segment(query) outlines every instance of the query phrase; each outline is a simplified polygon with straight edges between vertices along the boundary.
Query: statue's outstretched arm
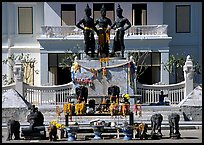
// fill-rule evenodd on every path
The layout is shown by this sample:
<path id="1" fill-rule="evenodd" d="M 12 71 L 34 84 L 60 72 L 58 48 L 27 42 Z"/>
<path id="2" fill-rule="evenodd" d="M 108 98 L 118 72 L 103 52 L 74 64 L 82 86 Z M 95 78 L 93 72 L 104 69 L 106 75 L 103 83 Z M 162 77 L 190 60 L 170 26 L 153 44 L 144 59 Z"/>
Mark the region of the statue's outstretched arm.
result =
<path id="1" fill-rule="evenodd" d="M 81 26 L 82 22 L 83 24 L 83 19 L 81 19 L 76 25 L 78 28 L 84 30 L 84 27 Z"/>
<path id="2" fill-rule="evenodd" d="M 115 29 L 116 22 L 115 22 L 111 25 L 111 29 Z"/>
<path id="3" fill-rule="evenodd" d="M 125 29 L 123 30 L 125 31 L 131 27 L 131 24 L 129 20 L 127 19 L 126 18 L 126 23 L 127 25 Z"/>

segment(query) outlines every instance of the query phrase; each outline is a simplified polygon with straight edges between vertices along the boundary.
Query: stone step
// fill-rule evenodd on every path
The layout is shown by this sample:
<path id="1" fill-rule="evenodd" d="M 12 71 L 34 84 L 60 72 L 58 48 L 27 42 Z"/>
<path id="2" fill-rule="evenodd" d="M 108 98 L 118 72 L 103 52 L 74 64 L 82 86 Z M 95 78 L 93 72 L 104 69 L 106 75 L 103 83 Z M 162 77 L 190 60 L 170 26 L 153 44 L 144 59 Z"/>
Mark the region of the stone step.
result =
<path id="1" fill-rule="evenodd" d="M 72 116 L 72 121 L 75 121 L 79 123 L 82 122 L 90 122 L 92 120 L 98 119 L 107 121 L 108 122 L 122 122 L 126 120 L 127 121 L 129 121 L 129 117 L 127 116 L 128 117 L 117 116 L 113 118 L 110 116 Z M 51 120 L 56 120 L 61 123 L 65 124 L 65 118 L 66 117 L 62 116 L 59 118 L 56 116 L 45 116 L 45 121 L 48 122 L 53 121 Z M 139 122 L 150 121 L 151 119 L 151 115 L 147 116 L 144 115 L 140 117 L 138 116 L 134 116 L 134 122 Z M 163 121 L 168 121 L 168 117 L 167 115 L 165 116 L 164 114 L 163 119 Z M 182 115 L 180 118 L 180 121 L 184 121 L 184 117 Z M 69 120 L 70 122 L 70 118 L 69 116 Z"/>
<path id="2" fill-rule="evenodd" d="M 163 120 L 168 120 L 168 115 L 173 112 L 178 113 L 180 116 L 180 120 L 184 120 L 183 113 L 184 112 L 181 112 L 179 107 L 175 106 L 154 106 L 142 105 L 142 116 L 140 117 L 136 115 L 134 115 L 134 119 L 135 121 L 139 121 L 150 120 L 151 116 L 156 113 L 161 113 L 163 116 Z M 54 105 L 41 105 L 43 106 L 38 106 L 38 109 L 42 112 L 44 116 L 44 120 L 47 122 L 49 122 L 53 120 L 58 120 L 58 117 L 56 111 L 56 106 Z M 87 120 L 96 119 L 100 117 L 98 116 L 95 117 L 91 116 L 83 116 L 83 120 Z M 112 120 L 111 117 L 107 116 L 101 117 L 103 116 L 99 116 L 104 120 Z M 64 114 L 62 111 L 61 116 L 61 120 L 65 120 Z M 3 123 L 5 119 L 3 119 L 7 116 L 2 116 L 2 121 Z M 134 109 L 132 105 L 131 109 L 134 113 L 133 109 Z M 60 107 L 61 111 L 62 109 L 62 104 Z M 74 117 L 72 118 L 76 118 L 78 117 Z M 78 119 L 77 119 L 78 121 L 80 120 Z M 78 118 L 80 118 L 79 116 Z M 25 120 L 26 122 L 26 119 Z"/>

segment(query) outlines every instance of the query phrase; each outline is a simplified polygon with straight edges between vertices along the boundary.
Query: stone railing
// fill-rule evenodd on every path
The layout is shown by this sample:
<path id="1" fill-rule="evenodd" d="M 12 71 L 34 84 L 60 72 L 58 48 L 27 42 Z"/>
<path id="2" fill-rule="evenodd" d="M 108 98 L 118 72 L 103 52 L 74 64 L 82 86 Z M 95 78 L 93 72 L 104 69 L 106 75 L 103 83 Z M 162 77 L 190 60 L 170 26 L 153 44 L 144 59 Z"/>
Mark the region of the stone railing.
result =
<path id="1" fill-rule="evenodd" d="M 73 94 L 73 83 L 68 83 L 68 84 L 53 86 L 31 86 L 27 84 L 24 84 L 24 95 L 27 101 L 38 106 L 41 105 L 63 105 L 64 103 L 69 101 L 69 96 Z"/>
<path id="2" fill-rule="evenodd" d="M 11 89 L 15 89 L 15 85 L 17 84 L 13 83 L 9 85 L 2 86 L 2 94 L 8 90 Z"/>
<path id="3" fill-rule="evenodd" d="M 52 38 L 63 38 L 67 37 L 68 38 L 72 36 L 76 36 L 80 37 L 82 35 L 83 37 L 83 31 L 75 26 L 41 26 L 42 31 L 42 35 L 39 37 Z M 125 30 L 125 35 L 126 37 L 131 36 L 138 36 L 142 35 L 155 36 L 159 36 L 159 37 L 163 36 L 167 36 L 167 29 L 168 25 L 145 25 L 141 26 L 131 26 L 126 32 Z M 115 30 L 111 29 L 111 35 L 115 35 Z"/>
<path id="4" fill-rule="evenodd" d="M 176 84 L 166 85 L 152 85 L 138 84 L 137 86 L 137 90 L 138 94 L 141 94 L 141 102 L 146 104 L 155 103 L 159 102 L 159 97 L 162 90 L 167 96 L 165 99 L 168 100 L 171 105 L 174 105 L 180 103 L 184 98 L 184 93 L 185 83 L 184 81 Z"/>

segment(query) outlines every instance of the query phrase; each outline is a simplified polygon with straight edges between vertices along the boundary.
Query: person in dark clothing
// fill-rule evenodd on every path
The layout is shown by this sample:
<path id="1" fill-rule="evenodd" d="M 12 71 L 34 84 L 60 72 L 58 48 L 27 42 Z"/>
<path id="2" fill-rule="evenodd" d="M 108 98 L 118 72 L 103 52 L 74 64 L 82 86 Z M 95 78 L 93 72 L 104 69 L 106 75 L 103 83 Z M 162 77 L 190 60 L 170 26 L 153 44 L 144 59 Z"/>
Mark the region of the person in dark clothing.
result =
<path id="1" fill-rule="evenodd" d="M 85 50 L 84 50 L 87 56 L 88 54 L 89 56 L 88 52 L 91 51 L 91 57 L 94 57 L 95 49 L 95 45 L 94 30 L 97 34 L 98 33 L 96 27 L 95 27 L 93 18 L 89 17 L 91 16 L 91 8 L 89 8 L 88 3 L 86 9 L 85 7 L 85 12 L 86 16 L 79 21 L 76 25 L 78 28 L 83 30 L 84 36 L 85 46 Z M 84 26 L 83 28 L 81 25 L 82 23 Z"/>
<path id="2" fill-rule="evenodd" d="M 124 37 L 125 31 L 131 27 L 131 24 L 128 19 L 122 16 L 123 8 L 122 10 L 119 4 L 117 10 L 116 8 L 117 18 L 116 20 L 111 27 L 112 30 L 113 28 L 116 32 L 116 36 L 115 34 L 112 50 L 112 55 L 114 56 L 116 51 L 121 51 L 122 55 L 123 58 L 124 56 L 124 52 L 125 48 L 124 41 Z M 127 24 L 127 25 L 125 28 L 124 26 Z"/>
<path id="3" fill-rule="evenodd" d="M 112 23 L 110 19 L 106 17 L 106 10 L 104 6 L 105 5 L 102 5 L 101 12 L 101 17 L 96 20 L 95 25 L 98 25 L 98 33 L 99 31 L 98 38 L 99 47 L 98 50 L 98 55 L 101 57 L 107 57 L 109 56 L 109 52 L 110 36 L 110 27 L 107 27 L 112 25 Z"/>

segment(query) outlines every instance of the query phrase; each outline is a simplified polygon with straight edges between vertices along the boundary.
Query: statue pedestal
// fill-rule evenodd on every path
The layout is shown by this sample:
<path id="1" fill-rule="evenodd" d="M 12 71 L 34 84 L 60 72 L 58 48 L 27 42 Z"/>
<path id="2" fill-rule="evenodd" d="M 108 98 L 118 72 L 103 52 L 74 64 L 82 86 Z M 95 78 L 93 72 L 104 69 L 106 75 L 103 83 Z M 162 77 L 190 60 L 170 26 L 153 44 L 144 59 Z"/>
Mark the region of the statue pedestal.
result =
<path id="1" fill-rule="evenodd" d="M 33 128 L 33 131 L 31 127 L 22 128 L 21 131 L 22 131 L 21 136 L 25 138 L 26 139 L 45 139 L 46 137 L 46 135 L 45 126 L 37 126 Z"/>
<path id="2" fill-rule="evenodd" d="M 131 62 L 125 59 L 117 58 L 118 57 L 114 58 L 110 57 L 112 58 L 95 59 L 85 60 L 75 60 L 74 64 L 71 71 L 72 75 L 72 79 L 74 83 L 75 87 L 82 85 L 86 86 L 88 89 L 89 95 L 92 96 L 108 95 L 108 87 L 115 85 L 117 85 L 120 89 L 120 94 L 125 94 L 127 93 L 131 96 L 135 94 L 135 84 L 134 80 L 132 76 L 134 73 L 130 71 L 130 66 L 129 63 Z"/>
<path id="3" fill-rule="evenodd" d="M 175 139 L 179 139 L 180 137 L 180 133 L 172 133 L 174 134 L 170 134 L 170 138 Z"/>

